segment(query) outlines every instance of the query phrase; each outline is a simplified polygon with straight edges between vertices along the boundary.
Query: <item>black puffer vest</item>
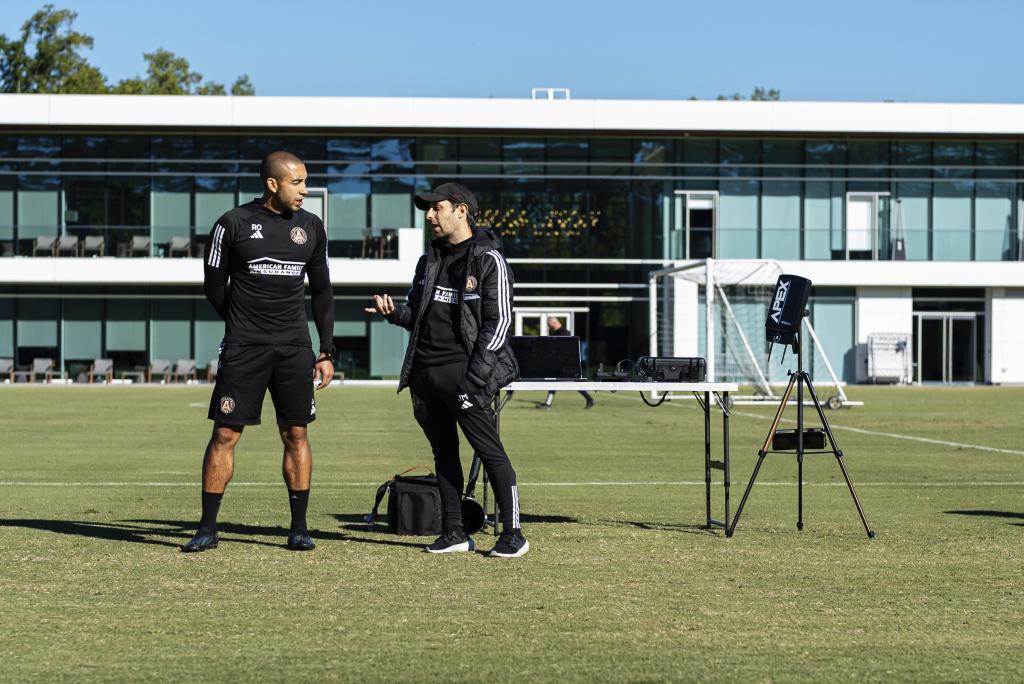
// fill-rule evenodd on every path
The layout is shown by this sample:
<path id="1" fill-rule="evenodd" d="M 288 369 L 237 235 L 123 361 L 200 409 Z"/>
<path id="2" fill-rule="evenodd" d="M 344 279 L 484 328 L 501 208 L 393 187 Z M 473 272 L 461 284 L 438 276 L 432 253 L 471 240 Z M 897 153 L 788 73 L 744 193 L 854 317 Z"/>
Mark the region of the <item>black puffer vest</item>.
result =
<path id="1" fill-rule="evenodd" d="M 466 276 L 460 294 L 460 314 L 461 339 L 469 358 L 466 374 L 467 380 L 480 389 L 483 394 L 491 397 L 501 388 L 519 378 L 519 369 L 508 343 L 513 321 L 512 304 L 513 276 L 494 234 L 485 229 L 476 229 L 466 259 Z M 398 392 L 408 386 L 414 360 L 416 343 L 422 318 L 425 314 L 438 277 L 443 240 L 434 240 L 418 262 L 407 304 L 398 306 L 388 319 L 391 323 L 404 327 L 412 333 L 401 370 Z"/>

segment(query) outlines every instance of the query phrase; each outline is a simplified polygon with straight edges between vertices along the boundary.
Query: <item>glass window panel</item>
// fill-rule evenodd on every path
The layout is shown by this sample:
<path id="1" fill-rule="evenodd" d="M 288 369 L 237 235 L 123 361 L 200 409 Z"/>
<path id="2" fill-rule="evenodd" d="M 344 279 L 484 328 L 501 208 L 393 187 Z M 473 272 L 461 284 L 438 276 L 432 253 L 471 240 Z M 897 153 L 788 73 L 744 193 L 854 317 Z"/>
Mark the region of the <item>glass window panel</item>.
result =
<path id="1" fill-rule="evenodd" d="M 0 358 L 14 358 L 15 302 L 11 299 L 0 299 Z"/>
<path id="2" fill-rule="evenodd" d="M 882 190 L 879 183 L 868 182 L 872 179 L 883 179 L 887 177 L 889 161 L 889 145 L 888 141 L 870 140 L 852 140 L 847 143 L 849 168 L 848 173 L 851 180 L 850 190 L 857 191 L 863 191 Z"/>
<path id="3" fill-rule="evenodd" d="M 191 193 L 187 190 L 180 190 L 177 183 L 168 183 L 166 179 L 155 179 L 150 201 L 152 210 L 152 244 L 161 244 L 169 242 L 172 237 L 178 235 L 187 235 L 192 224 L 191 215 Z M 197 225 L 197 231 L 201 232 L 213 228 L 211 223 L 209 226 Z"/>
<path id="4" fill-rule="evenodd" d="M 727 138 L 719 141 L 719 161 L 722 165 L 719 170 L 719 174 L 723 177 L 754 177 L 762 175 L 760 170 L 752 165 L 761 163 L 760 146 L 759 141 L 753 140 L 735 139 Z"/>
<path id="5" fill-rule="evenodd" d="M 409 227 L 412 220 L 412 210 L 413 204 L 411 195 L 406 193 L 381 193 L 375 192 L 371 197 L 371 224 L 374 229 Z"/>
<path id="6" fill-rule="evenodd" d="M 369 323 L 370 331 L 370 375 L 374 377 L 393 377 L 399 375 L 408 341 L 409 332 L 402 328 L 390 324 L 378 317 L 373 317 Z"/>
<path id="7" fill-rule="evenodd" d="M 205 367 L 211 359 L 216 359 L 218 355 L 220 344 L 224 336 L 224 323 L 206 300 L 195 300 L 194 351 L 194 357 L 198 366 Z"/>
<path id="8" fill-rule="evenodd" d="M 591 139 L 590 145 L 591 175 L 600 176 L 629 175 L 631 171 L 631 163 L 633 158 L 632 149 L 632 140 L 628 138 L 608 138 L 601 137 Z"/>
<path id="9" fill-rule="evenodd" d="M 194 197 L 195 203 L 195 222 L 197 233 L 206 233 L 222 215 L 236 206 L 236 193 L 232 192 L 197 192 Z"/>
<path id="10" fill-rule="evenodd" d="M 30 239 L 42 235 L 56 235 L 60 233 L 59 207 L 59 190 L 27 189 L 19 189 L 17 196 L 17 212 L 18 234 L 20 239 Z M 59 185 L 59 179 L 53 178 L 54 185 Z M 38 183 L 41 179 L 37 178 L 31 179 Z"/>
<path id="11" fill-rule="evenodd" d="M 502 173 L 501 166 L 497 163 L 502 159 L 501 144 L 499 138 L 466 137 L 460 139 L 459 156 L 461 162 L 459 168 L 459 175 L 464 178 L 471 178 L 482 175 L 498 175 Z"/>
<path id="12" fill-rule="evenodd" d="M 589 143 L 587 139 L 575 139 L 547 138 L 546 143 L 546 151 L 548 162 L 547 173 L 555 175 L 587 175 L 587 163 L 589 159 Z"/>
<path id="13" fill-rule="evenodd" d="M 56 299 L 32 299 L 17 299 L 17 340 L 19 348 L 30 347 L 56 348 L 58 344 L 58 322 L 60 315 L 60 302 Z"/>
<path id="14" fill-rule="evenodd" d="M 335 313 L 334 336 L 339 337 L 365 337 L 367 333 L 367 317 L 363 310 L 364 302 L 352 300 L 335 300 Z"/>
<path id="15" fill-rule="evenodd" d="M 107 225 L 116 226 L 149 226 L 150 190 L 150 183 L 149 178 L 122 176 L 108 178 L 106 193 L 106 205 Z"/>
<path id="16" fill-rule="evenodd" d="M 1014 187 L 1011 183 L 979 182 L 977 185 L 975 203 L 975 260 L 1015 260 L 1015 228 L 1013 224 L 1013 209 Z"/>
<path id="17" fill-rule="evenodd" d="M 192 300 L 166 300 L 160 299 L 152 301 L 151 342 L 151 358 L 174 361 L 184 358 L 190 358 L 191 350 L 191 324 L 193 305 Z"/>
<path id="18" fill-rule="evenodd" d="M 805 249 L 804 258 L 809 259 L 829 259 L 831 255 L 831 244 L 832 216 L 831 205 L 832 201 L 831 182 L 806 182 L 804 186 L 803 210 L 804 214 L 804 245 Z"/>
<path id="19" fill-rule="evenodd" d="M 741 181 L 721 181 L 720 186 L 719 211 L 720 209 L 717 258 L 757 258 L 759 250 L 758 239 L 758 197 L 757 193 L 758 183 Z"/>
<path id="20" fill-rule="evenodd" d="M 972 241 L 971 237 L 972 221 L 973 169 L 966 168 L 974 162 L 974 148 L 972 143 L 950 142 L 936 142 L 933 151 L 937 179 L 944 179 L 935 183 L 933 195 L 933 258 L 937 260 L 967 260 L 971 258 Z"/>
<path id="21" fill-rule="evenodd" d="M 905 238 L 906 254 L 907 260 L 929 260 L 929 250 L 930 202 L 932 187 L 930 183 L 920 182 L 900 182 L 895 185 L 896 195 L 899 199 L 899 211 L 901 216 Z M 897 217 L 893 216 L 894 230 L 898 230 Z"/>
<path id="22" fill-rule="evenodd" d="M 0 239 L 11 240 L 14 236 L 14 204 L 15 186 L 14 177 L 8 176 L 0 175 Z"/>
<path id="23" fill-rule="evenodd" d="M 258 165 L 267 154 L 272 151 L 285 148 L 285 144 L 281 136 L 240 136 L 238 143 L 238 158 L 247 166 Z"/>
<path id="24" fill-rule="evenodd" d="M 149 317 L 149 305 L 147 300 L 135 299 L 112 299 L 107 302 L 106 338 L 106 351 L 146 351 L 146 337 L 147 321 Z"/>
<path id="25" fill-rule="evenodd" d="M 89 361 L 103 357 L 102 351 L 103 301 L 98 299 L 65 299 L 63 306 L 63 353 L 65 360 L 78 360 Z"/>
<path id="26" fill-rule="evenodd" d="M 800 182 L 795 181 L 767 181 L 762 183 L 761 210 L 762 258 L 800 259 Z"/>
<path id="27" fill-rule="evenodd" d="M 328 196 L 329 207 L 328 218 L 328 234 L 330 240 L 358 240 L 362 238 L 362 230 L 368 226 L 367 193 L 351 193 L 341 192 L 335 193 L 332 186 Z"/>

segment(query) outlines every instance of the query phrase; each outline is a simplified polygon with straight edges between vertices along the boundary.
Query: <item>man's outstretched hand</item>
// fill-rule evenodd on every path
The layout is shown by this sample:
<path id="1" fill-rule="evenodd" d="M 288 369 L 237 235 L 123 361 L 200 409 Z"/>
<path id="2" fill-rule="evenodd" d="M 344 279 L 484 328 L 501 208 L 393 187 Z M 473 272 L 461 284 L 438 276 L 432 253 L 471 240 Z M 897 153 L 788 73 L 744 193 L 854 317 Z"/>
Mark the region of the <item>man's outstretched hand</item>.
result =
<path id="1" fill-rule="evenodd" d="M 367 313 L 378 313 L 382 315 L 387 316 L 394 312 L 395 306 L 391 296 L 386 294 L 384 295 L 373 295 L 373 307 L 367 307 L 363 309 Z"/>

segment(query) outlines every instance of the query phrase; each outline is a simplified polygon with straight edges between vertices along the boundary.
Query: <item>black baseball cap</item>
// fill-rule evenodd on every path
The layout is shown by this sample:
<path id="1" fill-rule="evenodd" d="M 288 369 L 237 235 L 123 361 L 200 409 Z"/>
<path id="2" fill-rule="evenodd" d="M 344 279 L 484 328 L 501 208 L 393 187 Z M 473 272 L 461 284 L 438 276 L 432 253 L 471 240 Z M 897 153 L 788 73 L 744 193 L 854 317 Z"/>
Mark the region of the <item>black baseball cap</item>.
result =
<path id="1" fill-rule="evenodd" d="M 416 194 L 414 198 L 415 206 L 422 211 L 430 208 L 432 204 L 439 201 L 448 200 L 455 204 L 466 204 L 470 210 L 470 214 L 474 216 L 479 213 L 479 207 L 476 198 L 468 188 L 458 183 L 448 182 L 440 185 L 427 192 Z"/>

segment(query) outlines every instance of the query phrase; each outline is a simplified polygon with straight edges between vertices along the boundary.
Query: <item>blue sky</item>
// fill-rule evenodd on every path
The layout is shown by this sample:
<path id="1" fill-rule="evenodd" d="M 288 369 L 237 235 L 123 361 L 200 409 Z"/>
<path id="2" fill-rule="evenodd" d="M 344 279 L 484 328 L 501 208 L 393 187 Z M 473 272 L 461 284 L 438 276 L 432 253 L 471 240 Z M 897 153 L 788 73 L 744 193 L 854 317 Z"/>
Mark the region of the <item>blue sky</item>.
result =
<path id="1" fill-rule="evenodd" d="M 843 2 L 782 0 L 701 2 L 658 0 L 607 3 L 566 0 L 415 2 L 410 0 L 271 2 L 264 0 L 53 0 L 56 5 L 78 11 L 77 27 L 97 40 L 89 58 L 114 80 L 143 72 L 142 53 L 161 46 L 187 58 L 206 78 L 230 84 L 238 74 L 249 73 L 259 95 L 528 97 L 532 86 L 570 87 L 574 98 L 655 99 L 713 98 L 719 94 L 749 94 L 756 85 L 779 88 L 784 100 L 820 100 L 1024 103 L 1024 3 L 1014 0 Z M 13 37 L 24 20 L 44 3 L 21 0 L 7 3 L 0 19 L 0 32 Z"/>

